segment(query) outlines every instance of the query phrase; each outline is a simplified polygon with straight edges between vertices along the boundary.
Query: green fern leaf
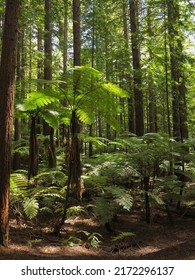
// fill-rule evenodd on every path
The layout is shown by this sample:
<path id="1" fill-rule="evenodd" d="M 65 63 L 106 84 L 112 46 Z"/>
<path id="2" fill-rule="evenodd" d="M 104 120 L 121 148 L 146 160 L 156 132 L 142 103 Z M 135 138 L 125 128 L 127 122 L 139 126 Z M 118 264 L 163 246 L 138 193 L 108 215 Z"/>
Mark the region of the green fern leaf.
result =
<path id="1" fill-rule="evenodd" d="M 93 123 L 94 121 L 94 113 L 93 113 L 88 110 L 86 111 L 87 110 L 78 109 L 77 112 L 77 116 L 79 117 L 80 121 L 84 123 L 89 125 Z"/>
<path id="2" fill-rule="evenodd" d="M 127 237 L 132 237 L 136 236 L 136 234 L 132 232 L 121 232 L 121 233 L 111 239 L 113 241 L 120 241 L 126 238 Z"/>
<path id="3" fill-rule="evenodd" d="M 102 88 L 107 91 L 115 95 L 122 97 L 127 97 L 129 96 L 128 92 L 127 92 L 124 90 L 120 88 L 116 85 L 112 83 L 105 83 L 107 84 L 102 84 Z"/>
<path id="4" fill-rule="evenodd" d="M 132 196 L 123 189 L 115 186 L 111 186 L 113 187 L 108 187 L 106 190 L 111 193 L 113 197 L 115 202 L 124 209 L 128 211 L 130 210 L 133 204 L 133 200 Z"/>
<path id="5" fill-rule="evenodd" d="M 37 200 L 33 198 L 27 198 L 24 203 L 23 205 L 25 214 L 26 214 L 29 219 L 31 219 L 35 217 L 36 217 L 37 214 L 39 209 L 39 205 Z"/>
<path id="6" fill-rule="evenodd" d="M 25 196 L 27 193 L 27 185 L 28 185 L 26 176 L 22 174 L 16 173 L 14 173 L 10 175 L 10 190 L 12 195 L 17 196 Z"/>
<path id="7" fill-rule="evenodd" d="M 110 222 L 115 214 L 116 214 L 117 205 L 111 201 L 111 202 L 104 197 L 98 197 L 95 202 L 94 213 L 96 217 L 98 217 L 101 224 L 104 225 L 108 222 Z"/>
<path id="8" fill-rule="evenodd" d="M 49 126 L 56 130 L 59 126 L 59 115 L 57 111 L 48 110 L 44 110 L 44 112 L 41 112 L 41 115 L 44 120 L 49 124 Z"/>

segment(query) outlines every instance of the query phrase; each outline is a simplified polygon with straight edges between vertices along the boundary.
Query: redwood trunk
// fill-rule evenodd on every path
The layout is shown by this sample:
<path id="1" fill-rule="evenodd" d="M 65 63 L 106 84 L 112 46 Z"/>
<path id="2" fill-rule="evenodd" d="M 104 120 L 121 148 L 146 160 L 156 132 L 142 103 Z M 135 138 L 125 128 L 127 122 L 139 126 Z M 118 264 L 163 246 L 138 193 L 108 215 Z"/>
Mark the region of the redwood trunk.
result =
<path id="1" fill-rule="evenodd" d="M 182 36 L 179 31 L 180 23 L 180 18 L 179 1 L 177 0 L 169 1 L 167 0 L 168 20 L 169 43 L 170 47 L 170 65 L 171 69 L 172 89 L 172 107 L 173 129 L 173 135 L 176 140 L 183 141 L 184 138 L 188 138 L 188 128 L 186 123 L 187 121 L 186 96 L 185 78 L 183 74 L 183 68 L 184 58 L 182 40 Z"/>
<path id="2" fill-rule="evenodd" d="M 17 37 L 18 20 L 19 10 L 19 0 L 7 0 L 6 3 L 5 21 L 3 34 L 2 51 L 1 55 L 0 76 L 0 144 L 0 210 L 0 245 L 8 246 L 9 224 L 9 203 L 10 181 L 11 148 L 13 117 L 14 94 L 15 74 L 16 55 Z"/>
<path id="3" fill-rule="evenodd" d="M 45 52 L 44 71 L 44 77 L 45 81 L 51 81 L 52 79 L 52 38 L 51 19 L 51 0 L 45 0 L 45 42 L 44 46 Z M 49 126 L 45 121 L 43 124 L 43 131 L 44 135 L 49 135 L 50 137 L 50 148 L 48 151 L 49 155 L 48 160 L 48 167 L 51 168 L 55 168 L 56 166 L 56 152 L 54 138 L 54 132 L 53 128 L 49 127 Z M 47 88 L 48 86 L 49 85 L 44 86 Z"/>
<path id="4" fill-rule="evenodd" d="M 80 156 L 81 150 L 81 142 L 79 138 L 79 134 L 81 130 L 81 125 L 79 122 L 76 112 L 76 110 L 73 110 L 72 114 L 71 125 L 71 137 L 70 160 L 70 166 L 72 166 L 71 174 L 68 175 L 71 176 L 71 180 L 70 180 L 73 192 L 76 197 L 80 199 L 82 196 L 83 188 L 81 180 L 82 169 L 81 168 L 81 160 Z M 80 0 L 73 0 L 73 37 L 74 47 L 73 45 L 74 51 L 74 66 L 80 66 L 80 52 L 81 48 L 80 29 Z M 75 71 L 73 79 L 74 86 L 73 93 L 76 97 L 78 93 L 79 87 L 80 74 Z"/>
<path id="5" fill-rule="evenodd" d="M 140 41 L 139 36 L 138 15 L 138 0 L 131 0 L 130 3 L 130 15 L 131 37 L 132 53 L 133 65 L 133 86 L 134 92 L 135 112 L 136 135 L 141 136 L 144 134 L 144 123 L 143 102 L 143 95 L 141 87 L 142 87 L 141 71 L 140 60 Z"/>

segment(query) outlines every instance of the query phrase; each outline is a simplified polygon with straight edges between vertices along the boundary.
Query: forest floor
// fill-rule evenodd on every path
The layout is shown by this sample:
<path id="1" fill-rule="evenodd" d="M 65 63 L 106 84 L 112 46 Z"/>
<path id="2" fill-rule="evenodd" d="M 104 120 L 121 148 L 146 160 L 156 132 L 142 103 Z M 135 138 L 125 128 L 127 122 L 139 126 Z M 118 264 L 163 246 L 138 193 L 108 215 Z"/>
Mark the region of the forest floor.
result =
<path id="1" fill-rule="evenodd" d="M 49 227 L 44 227 L 36 226 L 32 223 L 23 223 L 18 225 L 15 219 L 10 220 L 10 243 L 9 248 L 4 248 L 0 247 L 0 260 L 29 259 L 35 260 L 38 259 L 43 260 L 84 259 L 102 259 L 127 259 L 138 260 L 142 259 L 155 260 L 195 260 L 195 217 L 185 214 L 181 215 L 173 214 L 174 225 L 170 225 L 169 221 L 165 213 L 161 213 L 155 216 L 150 226 L 146 224 L 138 211 L 135 210 L 130 213 L 124 213 L 118 216 L 117 221 L 114 222 L 114 232 L 109 233 L 108 231 L 99 225 L 96 219 L 88 214 L 82 214 L 81 216 L 68 219 L 65 224 L 61 234 L 57 237 L 53 235 Z M 73 247 L 66 243 L 68 236 L 75 236 L 74 233 L 80 230 L 92 233 L 98 233 L 102 235 L 100 247 L 96 249 L 91 246 L 89 240 L 83 240 L 81 237 L 77 239 L 72 239 Z M 112 241 L 113 237 L 118 235 L 121 232 L 133 232 L 136 236 L 126 237 L 120 241 Z"/>

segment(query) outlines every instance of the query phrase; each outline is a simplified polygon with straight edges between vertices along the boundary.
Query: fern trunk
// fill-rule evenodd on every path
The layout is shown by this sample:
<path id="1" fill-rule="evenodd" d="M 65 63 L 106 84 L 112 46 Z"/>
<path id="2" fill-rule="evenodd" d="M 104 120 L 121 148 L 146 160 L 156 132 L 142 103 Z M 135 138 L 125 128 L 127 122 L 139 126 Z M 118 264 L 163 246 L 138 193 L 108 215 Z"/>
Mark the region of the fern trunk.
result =
<path id="1" fill-rule="evenodd" d="M 38 168 L 39 152 L 37 136 L 36 129 L 36 118 L 37 117 L 33 116 L 31 118 L 31 127 L 30 136 L 29 153 L 29 165 L 28 180 L 30 180 L 30 178 L 36 176 L 38 173 Z"/>
<path id="2" fill-rule="evenodd" d="M 148 193 L 150 188 L 149 179 L 149 177 L 144 177 L 143 183 L 144 183 L 145 199 L 145 209 L 146 221 L 148 225 L 150 222 L 151 217 L 150 210 L 150 204 L 149 197 Z"/>
<path id="3" fill-rule="evenodd" d="M 80 155 L 81 151 L 81 143 L 79 137 L 81 127 L 75 110 L 74 109 L 72 113 L 71 126 L 71 138 L 70 157 L 70 169 L 71 171 L 69 175 L 72 178 L 70 179 L 72 191 L 75 197 L 79 199 L 81 199 L 84 188 L 81 178 L 82 172 L 81 163 L 81 159 Z"/>

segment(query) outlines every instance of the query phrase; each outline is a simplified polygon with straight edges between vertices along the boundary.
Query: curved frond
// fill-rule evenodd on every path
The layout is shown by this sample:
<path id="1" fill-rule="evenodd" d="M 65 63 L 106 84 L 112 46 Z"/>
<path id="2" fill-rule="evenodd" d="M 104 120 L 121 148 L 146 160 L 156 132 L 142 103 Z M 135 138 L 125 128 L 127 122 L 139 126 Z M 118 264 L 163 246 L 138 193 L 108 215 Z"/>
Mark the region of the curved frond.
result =
<path id="1" fill-rule="evenodd" d="M 39 209 L 39 205 L 37 200 L 33 198 L 31 199 L 32 198 L 27 198 L 24 203 L 23 205 L 25 214 L 26 214 L 28 218 L 32 219 L 32 218 L 36 217 L 37 214 Z"/>
<path id="2" fill-rule="evenodd" d="M 41 115 L 44 120 L 49 124 L 49 126 L 53 128 L 53 129 L 57 129 L 59 126 L 59 113 L 57 111 L 49 110 L 43 110 L 45 111 L 41 112 Z"/>

